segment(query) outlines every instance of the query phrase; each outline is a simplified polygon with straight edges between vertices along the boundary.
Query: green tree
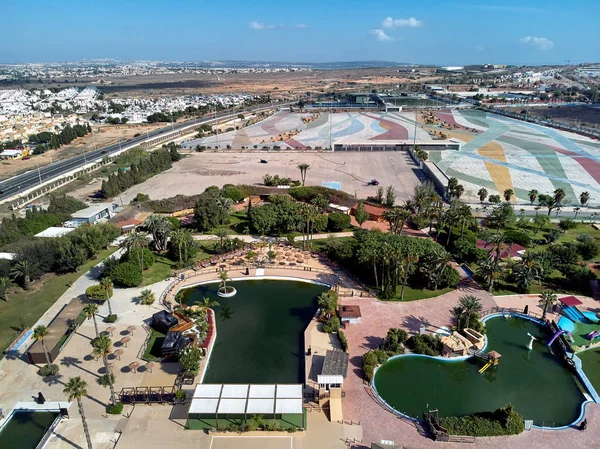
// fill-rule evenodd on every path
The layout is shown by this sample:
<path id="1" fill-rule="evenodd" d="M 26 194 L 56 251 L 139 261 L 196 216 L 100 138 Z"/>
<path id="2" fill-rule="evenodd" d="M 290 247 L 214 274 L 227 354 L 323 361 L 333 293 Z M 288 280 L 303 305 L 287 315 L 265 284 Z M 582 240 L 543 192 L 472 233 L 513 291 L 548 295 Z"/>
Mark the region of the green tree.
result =
<path id="1" fill-rule="evenodd" d="M 45 338 L 49 335 L 49 331 L 47 327 L 43 325 L 39 325 L 34 328 L 32 336 L 35 341 L 41 342 L 42 348 L 46 359 L 47 365 L 51 365 L 51 363 L 48 352 L 46 347 Z"/>
<path id="2" fill-rule="evenodd" d="M 229 277 L 227 271 L 223 270 L 221 270 L 219 274 L 219 278 L 221 282 L 221 286 L 223 289 L 226 294 L 227 292 L 227 282 L 229 279 Z"/>
<path id="3" fill-rule="evenodd" d="M 87 383 L 78 376 L 69 379 L 63 391 L 66 394 L 69 401 L 77 400 L 78 408 L 81 418 L 88 449 L 93 449 L 89 431 L 82 401 L 82 397 L 87 396 Z"/>
<path id="4" fill-rule="evenodd" d="M 219 247 L 221 253 L 222 251 L 223 253 L 225 240 L 228 239 L 229 233 L 227 229 L 223 228 L 219 228 L 215 231 L 215 235 L 219 240 Z"/>
<path id="5" fill-rule="evenodd" d="M 330 290 L 322 293 L 318 298 L 318 306 L 321 310 L 321 318 L 328 319 L 335 315 L 338 305 L 338 294 L 334 291 Z"/>
<path id="6" fill-rule="evenodd" d="M 93 345 L 93 352 L 97 357 L 101 357 L 102 359 L 105 370 L 105 376 L 108 381 L 109 386 L 111 395 L 110 400 L 111 404 L 115 404 L 116 398 L 113 381 L 113 375 L 109 368 L 107 356 L 111 353 L 112 349 L 112 341 L 108 336 L 103 334 L 99 336 L 94 340 Z"/>
<path id="7" fill-rule="evenodd" d="M 186 229 L 176 229 L 171 235 L 171 244 L 175 251 L 178 257 L 179 263 L 181 266 L 188 262 L 188 255 L 193 244 L 193 237 L 190 231 Z"/>
<path id="8" fill-rule="evenodd" d="M 449 179 L 449 180 L 447 188 L 448 195 L 452 201 L 452 199 L 459 199 L 464 192 L 464 186 L 460 185 L 457 178 L 453 177 Z"/>
<path id="9" fill-rule="evenodd" d="M 369 215 L 366 211 L 363 203 L 359 202 L 356 209 L 355 214 L 355 218 L 361 228 L 362 224 L 366 222 L 368 220 L 369 216 Z"/>
<path id="10" fill-rule="evenodd" d="M 134 253 L 137 260 L 140 272 L 143 272 L 144 268 L 143 258 L 144 248 L 147 248 L 148 244 L 148 237 L 144 234 L 140 232 L 133 232 L 128 234 L 123 243 L 123 246 L 127 249 L 127 253 L 131 261 L 132 252 Z"/>
<path id="11" fill-rule="evenodd" d="M 389 185 L 386 189 L 385 204 L 385 206 L 390 208 L 394 206 L 396 200 L 396 196 L 394 187 Z"/>
<path id="12" fill-rule="evenodd" d="M 4 277 L 0 277 L 0 299 L 4 301 L 8 302 L 8 291 L 9 289 L 13 284 L 10 278 Z"/>
<path id="13" fill-rule="evenodd" d="M 533 217 L 533 223 L 535 224 L 536 228 L 534 229 L 534 233 L 536 234 L 540 231 L 542 231 L 544 227 L 548 225 L 550 222 L 550 218 L 547 216 L 541 215 L 537 215 Z"/>
<path id="14" fill-rule="evenodd" d="M 145 227 L 149 230 L 152 235 L 155 249 L 160 252 L 166 250 L 168 239 L 172 230 L 171 224 L 166 217 L 157 215 L 150 215 L 144 223 Z"/>
<path id="15" fill-rule="evenodd" d="M 480 300 L 476 297 L 472 295 L 466 295 L 459 298 L 459 306 L 463 309 L 466 319 L 466 327 L 470 327 L 470 320 L 473 314 L 478 313 L 482 311 L 482 304 Z"/>
<path id="16" fill-rule="evenodd" d="M 380 203 L 378 204 L 383 204 L 383 200 L 384 192 L 383 187 L 379 186 L 377 189 L 375 198 L 375 202 Z"/>
<path id="17" fill-rule="evenodd" d="M 533 205 L 538 195 L 538 191 L 534 189 L 533 189 L 528 192 L 529 199 L 531 204 Z"/>
<path id="18" fill-rule="evenodd" d="M 543 310 L 542 319 L 543 320 L 545 319 L 547 311 L 556 303 L 557 299 L 557 295 L 550 290 L 545 290 L 541 293 L 539 303 Z"/>
<path id="19" fill-rule="evenodd" d="M 10 273 L 14 280 L 20 281 L 22 286 L 25 290 L 29 290 L 32 278 L 35 273 L 36 266 L 27 260 L 19 260 L 13 267 Z"/>
<path id="20" fill-rule="evenodd" d="M 567 230 L 575 229 L 577 226 L 577 222 L 570 218 L 564 218 L 559 221 L 558 227 L 562 230 L 563 234 L 564 232 L 565 234 Z"/>
<path id="21" fill-rule="evenodd" d="M 494 205 L 498 204 L 501 202 L 501 198 L 500 195 L 490 195 L 488 199 L 489 202 Z"/>
<path id="22" fill-rule="evenodd" d="M 590 193 L 586 191 L 585 191 L 580 194 L 579 198 L 581 206 L 584 207 L 586 206 L 590 198 Z"/>
<path id="23" fill-rule="evenodd" d="M 427 254 L 424 255 L 420 260 L 420 265 L 421 273 L 428 282 L 428 287 L 432 290 L 437 290 L 438 286 L 441 282 L 447 269 L 451 267 L 448 265 L 451 259 L 450 254 L 441 247 L 437 247 Z"/>
<path id="24" fill-rule="evenodd" d="M 300 171 L 301 175 L 301 179 L 302 185 L 303 187 L 305 185 L 305 181 L 307 173 L 307 172 L 310 168 L 310 165 L 306 163 L 301 163 L 303 164 L 299 164 L 297 167 Z"/>
<path id="25" fill-rule="evenodd" d="M 565 191 L 561 188 L 557 188 L 554 192 L 553 197 L 555 202 L 559 207 L 566 195 Z"/>
<path id="26" fill-rule="evenodd" d="M 480 203 L 483 203 L 487 197 L 488 196 L 488 192 L 487 189 L 483 188 L 481 188 L 480 190 L 479 188 L 478 194 L 480 201 Z"/>
<path id="27" fill-rule="evenodd" d="M 397 234 L 401 234 L 405 223 L 411 215 L 407 209 L 400 207 L 394 207 L 394 208 L 387 210 L 383 213 L 383 218 L 387 220 L 390 226 L 390 232 Z"/>
<path id="28" fill-rule="evenodd" d="M 113 291 L 114 285 L 111 279 L 107 277 L 104 277 L 99 283 L 101 290 L 103 290 L 106 297 L 106 301 L 108 306 L 109 311 L 109 315 L 113 315 L 110 299 L 111 292 Z"/>
<path id="29" fill-rule="evenodd" d="M 504 198 L 506 202 L 510 202 L 511 198 L 514 194 L 514 190 L 509 188 L 509 189 L 504 190 L 503 195 Z"/>
<path id="30" fill-rule="evenodd" d="M 92 319 L 94 325 L 96 338 L 98 338 L 99 334 L 97 323 L 96 316 L 98 312 L 98 308 L 97 304 L 93 303 L 87 303 L 84 308 L 83 311 L 87 319 Z"/>
<path id="31" fill-rule="evenodd" d="M 140 292 L 140 302 L 145 305 L 150 305 L 154 303 L 155 301 L 155 294 L 149 289 L 145 289 Z"/>
<path id="32" fill-rule="evenodd" d="M 503 273 L 499 266 L 492 259 L 488 259 L 481 263 L 478 271 L 478 275 L 482 277 L 485 282 L 489 293 L 492 294 L 496 282 L 502 279 Z"/>

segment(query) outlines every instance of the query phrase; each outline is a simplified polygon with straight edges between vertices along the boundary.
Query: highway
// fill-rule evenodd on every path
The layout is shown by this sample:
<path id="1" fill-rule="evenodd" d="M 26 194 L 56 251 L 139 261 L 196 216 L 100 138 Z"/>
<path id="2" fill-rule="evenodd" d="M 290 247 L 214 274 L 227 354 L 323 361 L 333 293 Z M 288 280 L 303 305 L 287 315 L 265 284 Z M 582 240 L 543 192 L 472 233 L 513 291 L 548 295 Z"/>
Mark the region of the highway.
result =
<path id="1" fill-rule="evenodd" d="M 221 119 L 232 118 L 241 113 L 245 114 L 289 105 L 291 103 L 276 103 L 240 111 L 233 112 L 228 111 L 200 119 L 194 119 L 172 124 L 167 127 L 156 130 L 122 142 L 88 151 L 82 154 L 22 173 L 7 180 L 0 182 L 0 201 L 17 195 L 34 187 L 60 177 L 60 176 L 82 167 L 86 164 L 122 150 L 123 146 L 132 147 L 158 136 L 182 129 L 195 126 Z"/>

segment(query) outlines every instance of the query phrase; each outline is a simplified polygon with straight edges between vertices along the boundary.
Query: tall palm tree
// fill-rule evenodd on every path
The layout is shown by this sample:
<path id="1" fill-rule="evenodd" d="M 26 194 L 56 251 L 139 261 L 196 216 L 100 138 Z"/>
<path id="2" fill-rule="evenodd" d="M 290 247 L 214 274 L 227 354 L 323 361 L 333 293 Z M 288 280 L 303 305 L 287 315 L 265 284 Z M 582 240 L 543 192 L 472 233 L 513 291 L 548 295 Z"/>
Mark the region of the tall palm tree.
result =
<path id="1" fill-rule="evenodd" d="M 503 195 L 504 198 L 506 202 L 510 202 L 511 198 L 514 194 L 514 190 L 509 188 L 509 189 L 504 190 Z"/>
<path id="2" fill-rule="evenodd" d="M 135 251 L 140 269 L 143 273 L 143 248 L 146 248 L 148 245 L 148 239 L 147 235 L 140 232 L 133 232 L 128 234 L 123 244 L 123 245 L 127 250 L 129 256 L 131 256 L 131 252 Z"/>
<path id="3" fill-rule="evenodd" d="M 110 338 L 106 335 L 101 335 L 95 339 L 93 343 L 93 352 L 95 356 L 101 357 L 105 368 L 106 376 L 109 386 L 111 394 L 111 399 L 110 397 L 111 404 L 114 404 L 116 399 L 114 388 L 113 379 L 113 375 L 110 370 L 108 365 L 108 361 L 107 357 L 112 351 L 112 342 Z"/>
<path id="4" fill-rule="evenodd" d="M 486 247 L 490 247 L 491 248 L 489 252 L 489 257 L 493 259 L 496 266 L 499 262 L 502 252 L 510 247 L 510 244 L 506 242 L 505 235 L 501 233 L 497 233 L 491 237 L 489 241 L 486 243 Z"/>
<path id="5" fill-rule="evenodd" d="M 550 290 L 544 290 L 540 296 L 539 304 L 541 305 L 543 310 L 542 319 L 543 320 L 545 319 L 548 309 L 552 307 L 557 300 L 557 295 Z"/>
<path id="6" fill-rule="evenodd" d="M 183 263 L 184 258 L 184 254 L 187 254 L 187 249 L 189 242 L 189 234 L 187 230 L 183 229 L 177 229 L 171 233 L 171 243 L 177 248 L 179 259 L 179 264 Z"/>
<path id="7" fill-rule="evenodd" d="M 480 300 L 476 297 L 472 295 L 467 295 L 459 298 L 459 305 L 464 311 L 466 319 L 466 327 L 470 327 L 470 322 L 471 316 L 475 313 L 479 313 L 482 309 L 482 305 Z"/>
<path id="8" fill-rule="evenodd" d="M 558 206 L 559 204 L 559 207 L 561 203 L 564 198 L 565 198 L 566 194 L 563 188 L 557 188 L 554 192 L 554 199 Z"/>
<path id="9" fill-rule="evenodd" d="M 397 234 L 401 234 L 405 223 L 411 215 L 410 211 L 402 207 L 394 207 L 383 212 L 383 218 L 387 220 L 390 226 L 390 232 Z"/>
<path id="10" fill-rule="evenodd" d="M 503 273 L 499 266 L 491 259 L 486 259 L 480 266 L 478 273 L 484 280 L 486 282 L 489 293 L 492 294 L 495 283 L 502 278 Z"/>
<path id="11" fill-rule="evenodd" d="M 38 325 L 40 326 L 35 327 L 33 331 L 33 340 L 41 342 L 44 354 L 46 359 L 47 365 L 52 365 L 47 350 L 45 342 L 45 338 L 50 334 L 47 327 L 43 325 Z"/>
<path id="12" fill-rule="evenodd" d="M 459 306 L 454 306 L 450 311 L 452 316 L 455 318 L 456 322 L 457 328 L 459 331 L 463 329 L 462 323 L 465 315 L 465 311 L 463 307 Z"/>
<path id="13" fill-rule="evenodd" d="M 421 259 L 423 272 L 433 290 L 437 290 L 437 286 L 441 281 L 451 259 L 450 254 L 442 248 L 436 248 Z"/>
<path id="14" fill-rule="evenodd" d="M 31 282 L 31 279 L 34 274 L 35 270 L 35 266 L 27 260 L 21 260 L 16 263 L 10 272 L 10 275 L 15 279 L 22 282 L 23 287 L 25 290 L 29 290 Z"/>
<path id="15" fill-rule="evenodd" d="M 172 230 L 172 225 L 166 217 L 157 215 L 152 215 L 147 218 L 144 224 L 151 233 L 153 238 L 154 246 L 157 251 L 162 251 L 166 250 L 167 246 L 167 242 L 170 234 Z"/>
<path id="16" fill-rule="evenodd" d="M 225 240 L 228 238 L 229 232 L 224 228 L 219 228 L 215 231 L 215 235 L 219 238 L 219 247 L 221 252 L 223 251 L 224 245 Z"/>
<path id="17" fill-rule="evenodd" d="M 96 337 L 97 339 L 99 336 L 99 332 L 96 319 L 96 315 L 98 312 L 98 308 L 97 304 L 93 303 L 89 303 L 84 307 L 83 311 L 86 316 L 87 319 L 92 319 L 94 324 Z"/>
<path id="18" fill-rule="evenodd" d="M 88 449 L 93 449 L 89 431 L 85 415 L 82 401 L 82 397 L 87 396 L 87 383 L 78 376 L 72 378 L 66 383 L 63 392 L 67 395 L 69 402 L 75 399 L 77 400 L 78 408 L 80 414 L 85 435 Z"/>
<path id="19" fill-rule="evenodd" d="M 110 300 L 110 294 L 114 287 L 114 285 L 111 279 L 107 277 L 104 277 L 100 282 L 99 284 L 106 297 L 106 301 L 108 306 L 109 311 L 109 315 L 113 315 L 112 308 Z"/>
<path id="20" fill-rule="evenodd" d="M 3 301 L 8 301 L 8 290 L 13 284 L 10 278 L 4 277 L 0 277 L 0 299 L 5 300 Z"/>
<path id="21" fill-rule="evenodd" d="M 487 197 L 488 196 L 488 192 L 487 189 L 483 188 L 481 188 L 478 192 L 479 200 L 480 198 L 480 203 L 483 203 Z"/>
<path id="22" fill-rule="evenodd" d="M 586 191 L 585 191 L 581 193 L 579 199 L 580 199 L 580 203 L 582 207 L 586 206 L 590 198 L 590 193 Z"/>
<path id="23" fill-rule="evenodd" d="M 226 197 L 220 197 L 216 199 L 216 204 L 219 209 L 220 209 L 222 213 L 221 217 L 227 217 L 229 213 L 229 209 L 230 209 L 233 203 L 233 202 L 230 198 Z M 219 224 L 223 224 L 225 222 L 224 220 Z"/>
<path id="24" fill-rule="evenodd" d="M 332 291 L 327 291 L 318 296 L 318 305 L 321 310 L 321 316 L 326 318 L 330 318 L 336 311 L 338 303 L 338 297 L 336 293 Z"/>
<path id="25" fill-rule="evenodd" d="M 221 281 L 221 286 L 224 290 L 225 293 L 227 293 L 227 282 L 229 279 L 229 277 L 227 271 L 223 270 L 221 270 L 219 274 L 219 278 Z"/>
<path id="26" fill-rule="evenodd" d="M 307 172 L 310 167 L 310 165 L 306 163 L 301 163 L 303 164 L 300 164 L 296 167 L 300 170 L 301 176 L 302 186 L 304 186 Z"/>

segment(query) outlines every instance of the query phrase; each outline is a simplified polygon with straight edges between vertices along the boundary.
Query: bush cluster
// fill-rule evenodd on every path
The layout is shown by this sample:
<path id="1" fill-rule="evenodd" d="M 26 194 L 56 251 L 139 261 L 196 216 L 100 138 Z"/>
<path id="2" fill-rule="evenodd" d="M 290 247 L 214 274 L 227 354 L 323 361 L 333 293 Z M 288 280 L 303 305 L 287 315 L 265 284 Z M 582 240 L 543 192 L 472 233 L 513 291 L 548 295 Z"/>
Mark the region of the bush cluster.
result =
<path id="1" fill-rule="evenodd" d="M 116 403 L 109 406 L 107 410 L 107 413 L 110 414 L 117 415 L 122 413 L 123 409 L 123 403 L 121 402 L 116 402 Z"/>
<path id="2" fill-rule="evenodd" d="M 101 302 L 106 301 L 106 293 L 104 289 L 98 284 L 90 286 L 86 290 L 86 295 L 90 300 L 97 301 Z M 108 291 L 108 296 L 110 299 L 113 295 L 113 287 L 110 287 Z"/>
<path id="3" fill-rule="evenodd" d="M 412 336 L 406 341 L 406 345 L 410 348 L 412 352 L 419 354 L 423 354 L 431 356 L 437 356 L 441 355 L 443 349 L 443 345 L 438 335 L 422 334 Z"/>
<path id="4" fill-rule="evenodd" d="M 120 263 L 111 271 L 110 276 L 114 283 L 119 286 L 127 288 L 139 286 L 143 280 L 143 276 L 138 264 L 132 260 L 128 262 Z"/>
<path id="5" fill-rule="evenodd" d="M 323 325 L 323 331 L 327 333 L 331 333 L 338 332 L 340 328 L 340 321 L 338 317 L 336 316 L 331 316 Z"/>
<path id="6" fill-rule="evenodd" d="M 59 366 L 55 364 L 47 364 L 45 365 L 39 369 L 39 374 L 43 377 L 49 377 L 57 375 L 59 371 Z"/>
<path id="7" fill-rule="evenodd" d="M 454 435 L 467 435 L 471 436 L 482 437 L 521 434 L 524 430 L 524 421 L 521 415 L 515 411 L 512 405 L 508 404 L 507 406 L 498 409 L 493 412 L 483 412 L 461 417 L 449 417 L 439 418 L 440 425 L 448 430 L 449 434 Z"/>
<path id="8" fill-rule="evenodd" d="M 346 337 L 343 331 L 339 330 L 338 330 L 337 334 L 343 351 L 346 352 L 347 352 L 348 348 L 348 342 Z"/>
<path id="9" fill-rule="evenodd" d="M 351 223 L 351 217 L 348 215 L 343 213 L 339 213 L 335 212 L 337 213 L 332 213 L 328 215 L 328 222 L 327 227 L 329 231 L 334 232 L 340 232 L 350 227 Z"/>

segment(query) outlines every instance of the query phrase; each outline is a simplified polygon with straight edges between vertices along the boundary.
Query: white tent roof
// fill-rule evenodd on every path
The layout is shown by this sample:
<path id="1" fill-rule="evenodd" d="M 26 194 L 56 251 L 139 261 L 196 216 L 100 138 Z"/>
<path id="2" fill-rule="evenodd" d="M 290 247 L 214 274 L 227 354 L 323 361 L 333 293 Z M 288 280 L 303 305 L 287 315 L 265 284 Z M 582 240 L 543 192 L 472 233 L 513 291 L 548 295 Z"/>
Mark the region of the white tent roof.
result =
<path id="1" fill-rule="evenodd" d="M 303 412 L 302 407 L 302 398 L 298 399 L 277 399 L 275 409 L 276 414 L 299 414 Z"/>
<path id="2" fill-rule="evenodd" d="M 60 237 L 74 231 L 74 228 L 64 227 L 50 227 L 35 235 L 35 237 L 49 238 L 54 237 Z"/>
<path id="3" fill-rule="evenodd" d="M 247 410 L 246 408 L 247 413 L 273 414 L 274 408 L 275 402 L 273 398 L 269 399 L 259 399 L 255 398 L 253 399 L 249 399 L 247 405 Z"/>
<path id="4" fill-rule="evenodd" d="M 275 398 L 275 385 L 250 385 L 250 389 L 249 396 L 251 398 Z"/>
<path id="5" fill-rule="evenodd" d="M 216 413 L 217 407 L 219 400 L 217 399 L 198 398 L 194 398 L 191 403 L 188 413 L 192 414 L 209 413 Z"/>
<path id="6" fill-rule="evenodd" d="M 221 398 L 247 398 L 249 385 L 247 384 L 224 384 L 221 394 Z"/>
<path id="7" fill-rule="evenodd" d="M 276 394 L 277 398 L 298 398 L 302 399 L 303 395 L 302 390 L 302 384 L 289 384 L 283 385 L 279 384 L 277 385 Z"/>
<path id="8" fill-rule="evenodd" d="M 222 386 L 221 384 L 198 384 L 195 389 L 193 398 L 199 397 L 206 398 L 219 398 L 221 394 L 221 390 Z"/>
<path id="9" fill-rule="evenodd" d="M 221 399 L 219 403 L 218 410 L 218 414 L 244 414 L 246 407 L 246 398 L 242 399 Z"/>

